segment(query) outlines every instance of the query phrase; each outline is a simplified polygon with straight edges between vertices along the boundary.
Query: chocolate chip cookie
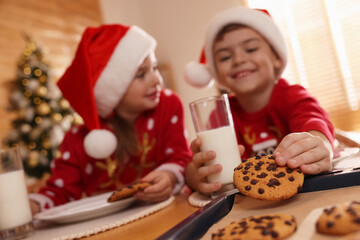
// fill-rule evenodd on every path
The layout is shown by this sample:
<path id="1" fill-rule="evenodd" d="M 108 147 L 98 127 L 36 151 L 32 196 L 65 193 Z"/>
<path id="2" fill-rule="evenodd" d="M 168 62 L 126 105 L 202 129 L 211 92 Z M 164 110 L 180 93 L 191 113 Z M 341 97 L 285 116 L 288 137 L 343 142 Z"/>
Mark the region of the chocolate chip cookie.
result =
<path id="1" fill-rule="evenodd" d="M 232 223 L 224 228 L 220 229 L 215 233 L 212 234 L 212 239 L 215 240 L 231 239 L 246 240 L 252 239 L 275 240 L 283 239 L 291 235 L 295 232 L 297 228 L 297 224 L 295 219 L 292 215 L 282 214 L 269 214 L 271 215 L 254 216 L 248 217 Z"/>
<path id="2" fill-rule="evenodd" d="M 117 190 L 113 192 L 113 194 L 109 197 L 107 201 L 110 202 L 112 202 L 120 200 L 133 196 L 136 192 L 144 190 L 146 188 L 152 184 L 141 182 L 139 183 L 135 183 L 125 186 L 124 186 Z"/>
<path id="3" fill-rule="evenodd" d="M 234 169 L 234 183 L 241 193 L 252 198 L 264 200 L 281 200 L 289 198 L 295 195 L 302 187 L 304 180 L 304 174 L 298 169 L 292 169 L 286 166 L 282 167 L 278 166 L 273 155 L 264 155 L 262 156 L 254 156 L 243 160 L 243 162 Z"/>
<path id="4" fill-rule="evenodd" d="M 351 201 L 353 202 L 343 203 L 329 208 L 325 208 L 323 212 L 319 217 L 316 224 L 317 231 L 321 233 L 333 235 L 343 235 L 354 232 L 360 230 L 360 201 Z"/>

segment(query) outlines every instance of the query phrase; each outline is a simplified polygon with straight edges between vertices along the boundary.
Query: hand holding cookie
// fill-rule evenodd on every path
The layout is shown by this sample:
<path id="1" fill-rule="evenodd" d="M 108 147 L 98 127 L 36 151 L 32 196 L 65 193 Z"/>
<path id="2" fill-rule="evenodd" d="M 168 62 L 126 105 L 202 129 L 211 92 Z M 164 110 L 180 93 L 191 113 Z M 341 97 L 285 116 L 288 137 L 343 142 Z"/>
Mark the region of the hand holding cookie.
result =
<path id="1" fill-rule="evenodd" d="M 141 179 L 142 181 L 146 182 L 151 183 L 151 186 L 147 188 L 143 191 L 136 193 L 135 197 L 140 200 L 144 201 L 153 202 L 158 202 L 163 201 L 167 199 L 174 193 L 177 183 L 177 178 L 173 172 L 165 170 L 154 170 Z"/>
<path id="2" fill-rule="evenodd" d="M 286 165 L 292 168 L 300 168 L 303 173 L 312 175 L 331 170 L 332 168 L 331 160 L 333 156 L 333 152 L 331 144 L 325 135 L 320 132 L 316 131 L 311 131 L 307 132 L 302 132 L 292 133 L 285 136 L 277 147 L 273 153 L 279 166 L 284 166 Z"/>
<path id="3" fill-rule="evenodd" d="M 151 185 L 151 184 L 144 182 L 137 182 L 139 183 L 135 183 L 125 186 L 124 186 L 117 190 L 113 192 L 113 194 L 109 197 L 107 201 L 110 202 L 118 201 L 129 197 L 133 196 L 136 192 L 144 190 L 146 188 Z"/>

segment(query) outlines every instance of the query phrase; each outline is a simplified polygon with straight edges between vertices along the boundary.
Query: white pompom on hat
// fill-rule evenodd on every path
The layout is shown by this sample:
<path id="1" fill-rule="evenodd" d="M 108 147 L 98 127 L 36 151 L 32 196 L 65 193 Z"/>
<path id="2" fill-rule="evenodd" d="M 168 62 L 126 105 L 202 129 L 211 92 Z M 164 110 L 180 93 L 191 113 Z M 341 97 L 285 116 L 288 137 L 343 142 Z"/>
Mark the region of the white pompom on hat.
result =
<path id="1" fill-rule="evenodd" d="M 203 87 L 210 86 L 217 78 L 213 55 L 213 45 L 217 35 L 224 27 L 230 24 L 239 24 L 250 27 L 255 30 L 267 40 L 282 61 L 282 67 L 278 72 L 276 77 L 279 78 L 284 70 L 287 62 L 287 54 L 285 42 L 279 29 L 267 11 L 262 9 L 252 9 L 240 6 L 223 11 L 219 13 L 210 21 L 205 38 L 205 44 L 199 62 L 190 62 L 185 67 L 185 80 L 194 87 Z"/>
<path id="2" fill-rule="evenodd" d="M 125 93 L 128 87 L 135 75 L 139 67 L 147 56 L 155 50 L 157 44 L 154 38 L 149 35 L 143 30 L 136 26 L 128 26 L 117 24 L 110 24 L 97 27 L 90 27 L 86 29 L 80 42 L 73 61 L 64 74 L 57 83 L 63 95 L 70 103 L 73 108 L 83 119 L 85 124 L 89 131 L 84 140 L 84 147 L 87 154 L 94 158 L 101 159 L 110 156 L 115 150 L 117 146 L 117 137 L 110 131 L 105 129 L 101 129 L 100 122 L 100 118 L 106 118 L 110 116 Z"/>

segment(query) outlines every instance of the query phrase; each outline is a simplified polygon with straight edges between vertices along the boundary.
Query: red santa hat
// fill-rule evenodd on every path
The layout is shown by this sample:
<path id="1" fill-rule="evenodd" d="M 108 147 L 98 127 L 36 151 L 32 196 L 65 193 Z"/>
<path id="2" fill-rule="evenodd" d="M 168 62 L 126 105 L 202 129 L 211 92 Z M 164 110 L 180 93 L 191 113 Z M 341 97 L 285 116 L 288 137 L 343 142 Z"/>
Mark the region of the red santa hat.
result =
<path id="1" fill-rule="evenodd" d="M 239 24 L 247 26 L 255 30 L 263 36 L 269 43 L 282 61 L 282 66 L 280 70 L 277 74 L 277 77 L 280 77 L 286 65 L 287 59 L 286 47 L 285 42 L 280 31 L 266 10 L 252 9 L 244 7 L 235 7 L 219 13 L 210 22 L 205 38 L 205 44 L 199 62 L 189 62 L 185 68 L 185 78 L 187 82 L 196 87 L 203 87 L 210 86 L 217 78 L 213 56 L 213 50 L 212 50 L 215 39 L 218 33 L 226 26 L 230 24 Z"/>
<path id="2" fill-rule="evenodd" d="M 92 157 L 100 159 L 110 156 L 115 150 L 117 146 L 117 139 L 113 133 L 105 129 L 101 129 L 99 117 L 106 118 L 110 116 L 125 93 L 135 74 L 139 67 L 147 56 L 155 50 L 156 46 L 156 42 L 154 38 L 149 35 L 143 30 L 136 26 L 127 26 L 116 24 L 87 28 L 83 34 L 73 61 L 64 74 L 57 83 L 63 94 L 77 113 L 83 118 L 85 124 L 89 131 L 84 141 L 84 147 L 87 154 Z"/>

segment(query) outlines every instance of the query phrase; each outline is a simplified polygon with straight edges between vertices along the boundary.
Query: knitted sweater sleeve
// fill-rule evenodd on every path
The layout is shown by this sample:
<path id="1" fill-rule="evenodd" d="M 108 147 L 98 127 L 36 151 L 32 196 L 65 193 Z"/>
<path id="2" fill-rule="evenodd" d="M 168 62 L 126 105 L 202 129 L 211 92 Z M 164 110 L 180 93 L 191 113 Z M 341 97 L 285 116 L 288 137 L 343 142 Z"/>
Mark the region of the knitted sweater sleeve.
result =
<path id="1" fill-rule="evenodd" d="M 327 112 L 320 106 L 318 101 L 312 96 L 308 93 L 306 89 L 299 85 L 293 85 L 287 87 L 286 91 L 284 91 L 285 95 L 285 100 L 282 104 L 286 106 L 286 110 L 285 113 L 287 114 L 289 130 L 291 132 L 306 132 L 312 130 L 318 131 L 324 134 L 332 144 L 334 140 L 334 128 L 332 124 L 329 119 Z"/>
<path id="2" fill-rule="evenodd" d="M 77 158 L 76 150 L 79 146 L 79 139 L 70 130 L 66 135 L 60 147 L 61 155 L 60 157 L 52 161 L 51 166 L 52 176 L 47 181 L 46 186 L 40 189 L 38 193 L 29 195 L 29 198 L 38 202 L 42 210 L 66 203 L 73 200 L 80 199 L 82 191 L 81 184 L 81 176 L 82 168 L 78 159 Z"/>

